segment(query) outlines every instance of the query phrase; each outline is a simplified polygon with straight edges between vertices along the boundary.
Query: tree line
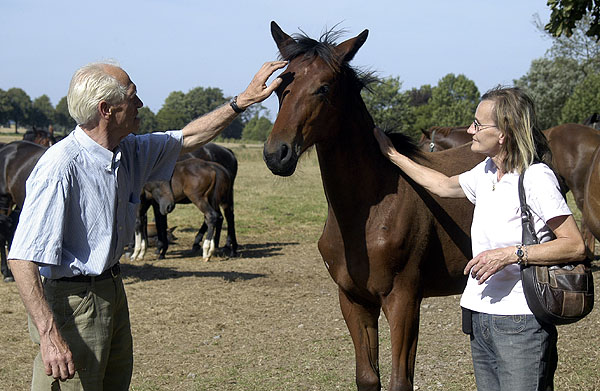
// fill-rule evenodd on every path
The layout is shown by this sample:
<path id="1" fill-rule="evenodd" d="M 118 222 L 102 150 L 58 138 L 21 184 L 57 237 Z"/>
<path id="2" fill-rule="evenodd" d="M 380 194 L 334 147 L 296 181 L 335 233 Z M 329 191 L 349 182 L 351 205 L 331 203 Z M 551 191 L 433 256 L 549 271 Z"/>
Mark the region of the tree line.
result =
<path id="1" fill-rule="evenodd" d="M 600 47 L 595 36 L 589 34 L 596 22 L 593 15 L 584 14 L 566 34 L 555 36 L 537 19 L 536 24 L 539 31 L 552 39 L 552 46 L 543 57 L 533 60 L 527 73 L 513 82 L 531 95 L 536 103 L 540 128 L 545 129 L 565 122 L 581 122 L 595 112 L 600 111 Z M 420 137 L 421 130 L 434 126 L 462 126 L 470 124 L 481 94 L 474 82 L 463 75 L 450 73 L 440 79 L 435 86 L 427 85 L 402 91 L 402 82 L 399 76 L 388 76 L 371 83 L 363 92 L 363 98 L 377 125 L 385 129 L 406 133 L 416 138 Z M 212 87 L 196 87 L 185 93 L 178 91 L 171 92 L 158 112 L 154 114 L 147 106 L 139 109 L 140 133 L 181 128 L 194 119 L 229 101 L 220 88 Z M 47 95 L 43 95 L 33 100 L 20 88 L 12 88 L 6 91 L 0 90 L 0 124 L 13 123 L 16 131 L 18 126 L 47 127 L 51 124 L 57 129 L 66 133 L 73 129 L 75 124 L 69 114 L 64 96 L 54 108 Z M 265 141 L 273 125 L 267 109 L 261 105 L 254 105 L 241 115 L 219 135 L 220 139 L 235 139 Z"/>

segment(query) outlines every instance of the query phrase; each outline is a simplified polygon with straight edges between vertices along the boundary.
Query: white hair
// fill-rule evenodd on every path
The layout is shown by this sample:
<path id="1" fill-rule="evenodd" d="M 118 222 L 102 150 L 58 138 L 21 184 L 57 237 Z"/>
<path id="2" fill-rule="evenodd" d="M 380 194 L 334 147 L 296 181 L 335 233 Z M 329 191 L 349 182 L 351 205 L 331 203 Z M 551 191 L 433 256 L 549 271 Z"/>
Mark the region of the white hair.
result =
<path id="1" fill-rule="evenodd" d="M 91 124 L 98 120 L 98 103 L 104 100 L 110 104 L 119 104 L 125 100 L 127 91 L 127 86 L 123 86 L 115 77 L 107 73 L 107 65 L 114 66 L 119 66 L 109 62 L 98 62 L 85 65 L 76 71 L 71 80 L 67 96 L 68 109 L 71 116 L 76 121 L 78 125 L 86 125 Z"/>

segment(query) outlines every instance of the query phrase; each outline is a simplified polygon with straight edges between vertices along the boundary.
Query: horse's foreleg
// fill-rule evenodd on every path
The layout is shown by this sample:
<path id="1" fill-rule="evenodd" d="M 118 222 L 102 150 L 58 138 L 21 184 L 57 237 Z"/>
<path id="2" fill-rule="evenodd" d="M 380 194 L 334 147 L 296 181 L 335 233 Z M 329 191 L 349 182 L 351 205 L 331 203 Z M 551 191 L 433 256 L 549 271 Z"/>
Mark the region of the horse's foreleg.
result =
<path id="1" fill-rule="evenodd" d="M 143 240 L 141 231 L 136 228 L 135 234 L 134 249 L 134 250 L 131 256 L 131 260 L 133 261 L 142 260 L 145 254 L 145 243 Z"/>
<path id="2" fill-rule="evenodd" d="M 414 371 L 418 337 L 420 300 L 415 293 L 410 293 L 405 291 L 399 292 L 394 291 L 384 298 L 382 306 L 390 327 L 390 331 L 392 354 L 392 370 L 389 391 L 412 391 L 413 387 Z"/>
<path id="3" fill-rule="evenodd" d="M 381 388 L 378 361 L 378 321 L 380 310 L 379 306 L 366 307 L 353 301 L 342 289 L 339 289 L 339 297 L 341 309 L 355 347 L 356 369 L 356 383 L 359 391 L 379 391 Z"/>
<path id="4" fill-rule="evenodd" d="M 225 219 L 227 223 L 227 234 L 226 245 L 224 245 L 230 249 L 231 256 L 236 256 L 237 254 L 238 243 L 237 242 L 235 230 L 234 214 L 233 205 L 224 208 Z"/>
<path id="5" fill-rule="evenodd" d="M 582 236 L 583 237 L 587 252 L 590 259 L 594 259 L 595 246 L 595 242 L 596 238 L 586 223 L 585 218 L 585 211 L 581 219 L 580 228 Z"/>
<path id="6" fill-rule="evenodd" d="M 203 259 L 206 263 L 213 254 L 215 249 L 214 238 L 214 234 L 220 213 L 220 212 L 211 205 L 205 197 L 197 196 L 187 196 L 204 215 L 204 223 L 195 238 L 192 250 L 194 252 L 198 251 L 200 247 L 200 241 L 202 240 L 204 224 L 206 224 L 207 228 L 206 237 L 202 245 L 203 253 Z"/>
<path id="7" fill-rule="evenodd" d="M 155 223 L 157 234 L 157 251 L 159 255 L 159 259 L 164 259 L 169 245 L 167 230 L 168 230 L 167 216 L 160 213 L 159 207 L 157 203 L 153 203 L 153 207 L 155 218 Z"/>

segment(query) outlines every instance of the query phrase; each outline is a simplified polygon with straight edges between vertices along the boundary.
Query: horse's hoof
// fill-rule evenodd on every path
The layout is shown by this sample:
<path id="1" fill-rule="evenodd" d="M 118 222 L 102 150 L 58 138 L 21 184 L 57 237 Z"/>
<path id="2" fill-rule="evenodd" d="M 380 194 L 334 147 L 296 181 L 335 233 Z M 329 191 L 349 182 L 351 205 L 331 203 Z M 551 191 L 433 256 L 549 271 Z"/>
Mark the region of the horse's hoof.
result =
<path id="1" fill-rule="evenodd" d="M 13 282 L 14 282 L 14 278 L 10 276 L 8 277 L 4 277 L 3 281 L 6 283 Z"/>
<path id="2" fill-rule="evenodd" d="M 203 256 L 202 260 L 205 262 L 209 262 L 210 258 L 211 257 L 209 257 L 204 258 Z"/>
<path id="3" fill-rule="evenodd" d="M 159 254 L 158 259 L 160 260 L 165 259 L 165 255 L 163 254 Z"/>

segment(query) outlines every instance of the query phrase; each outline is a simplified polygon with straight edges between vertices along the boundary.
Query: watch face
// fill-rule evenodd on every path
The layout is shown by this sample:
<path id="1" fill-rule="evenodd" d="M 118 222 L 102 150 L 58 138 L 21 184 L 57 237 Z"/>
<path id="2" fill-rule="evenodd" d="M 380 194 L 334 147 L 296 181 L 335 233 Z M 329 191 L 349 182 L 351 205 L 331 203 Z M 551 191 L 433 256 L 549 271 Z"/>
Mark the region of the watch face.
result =
<path id="1" fill-rule="evenodd" d="M 516 250 L 516 253 L 517 257 L 522 258 L 524 255 L 524 253 L 522 249 L 520 248 Z"/>

